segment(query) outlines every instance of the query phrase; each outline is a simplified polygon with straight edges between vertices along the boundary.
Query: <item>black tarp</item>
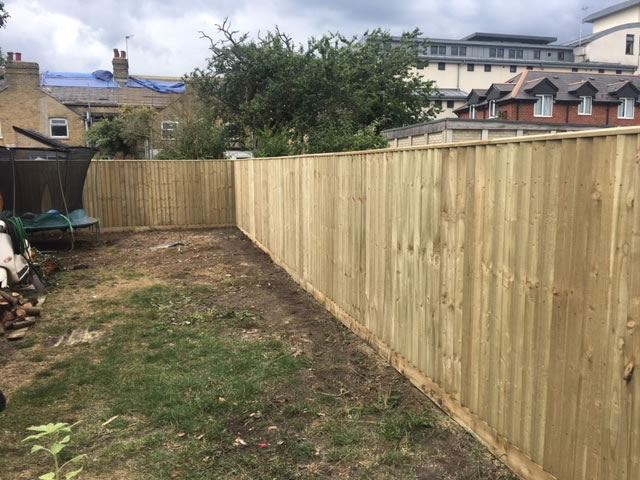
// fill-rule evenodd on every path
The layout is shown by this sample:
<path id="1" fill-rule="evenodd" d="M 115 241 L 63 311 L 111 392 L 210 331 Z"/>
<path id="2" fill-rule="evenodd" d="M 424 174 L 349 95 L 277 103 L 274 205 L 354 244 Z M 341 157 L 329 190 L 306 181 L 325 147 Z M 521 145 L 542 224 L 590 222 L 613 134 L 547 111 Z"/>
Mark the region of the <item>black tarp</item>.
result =
<path id="1" fill-rule="evenodd" d="M 54 208 L 64 213 L 67 208 L 69 212 L 82 208 L 82 196 L 86 175 L 94 150 L 82 147 L 72 147 L 62 150 L 51 148 L 0 148 L 0 193 L 3 197 L 5 210 L 14 211 L 19 216 L 28 213 L 42 213 Z M 15 173 L 15 191 L 14 188 L 14 171 Z"/>

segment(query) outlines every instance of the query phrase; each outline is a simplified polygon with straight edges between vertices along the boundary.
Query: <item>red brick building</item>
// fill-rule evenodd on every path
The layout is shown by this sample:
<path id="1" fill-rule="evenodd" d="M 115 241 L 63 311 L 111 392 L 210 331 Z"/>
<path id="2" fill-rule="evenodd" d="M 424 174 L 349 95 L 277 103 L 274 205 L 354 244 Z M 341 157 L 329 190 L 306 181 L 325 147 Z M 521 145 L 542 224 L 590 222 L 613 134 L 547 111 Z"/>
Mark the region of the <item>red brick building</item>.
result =
<path id="1" fill-rule="evenodd" d="M 631 75 L 609 75 L 605 74 L 534 71 L 526 71 L 506 82 L 492 84 L 488 90 L 472 90 L 463 106 L 455 110 L 459 118 L 470 119 L 496 119 L 537 123 L 586 125 L 595 127 L 640 125 L 640 77 Z"/>

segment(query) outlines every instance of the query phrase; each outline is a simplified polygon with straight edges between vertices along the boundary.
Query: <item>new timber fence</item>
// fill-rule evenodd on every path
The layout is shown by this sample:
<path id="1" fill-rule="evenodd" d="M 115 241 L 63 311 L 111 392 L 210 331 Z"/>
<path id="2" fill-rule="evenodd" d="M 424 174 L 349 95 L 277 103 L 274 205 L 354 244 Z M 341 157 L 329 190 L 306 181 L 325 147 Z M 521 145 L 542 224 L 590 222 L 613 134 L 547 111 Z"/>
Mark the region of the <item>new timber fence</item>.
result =
<path id="1" fill-rule="evenodd" d="M 85 206 L 109 228 L 237 225 L 345 324 L 371 344 L 416 385 L 487 444 L 506 463 L 525 479 L 562 479 L 636 480 L 640 478 L 640 210 L 640 127 L 416 148 L 227 162 L 200 161 L 129 161 L 92 163 L 85 192 Z"/>
<path id="2" fill-rule="evenodd" d="M 567 479 L 636 480 L 640 478 L 640 381 L 637 370 L 640 347 L 640 129 L 634 128 L 424 148 L 239 161 L 235 165 L 237 225 L 342 321 L 377 348 L 390 362 L 477 436 L 520 475 L 528 479 Z"/>
<path id="3" fill-rule="evenodd" d="M 84 202 L 85 209 L 92 215 L 100 219 L 102 228 L 106 230 L 123 230 L 150 227 L 156 228 L 183 227 L 229 226 L 235 224 L 233 165 L 231 161 L 183 160 L 106 160 L 92 162 L 85 181 Z"/>

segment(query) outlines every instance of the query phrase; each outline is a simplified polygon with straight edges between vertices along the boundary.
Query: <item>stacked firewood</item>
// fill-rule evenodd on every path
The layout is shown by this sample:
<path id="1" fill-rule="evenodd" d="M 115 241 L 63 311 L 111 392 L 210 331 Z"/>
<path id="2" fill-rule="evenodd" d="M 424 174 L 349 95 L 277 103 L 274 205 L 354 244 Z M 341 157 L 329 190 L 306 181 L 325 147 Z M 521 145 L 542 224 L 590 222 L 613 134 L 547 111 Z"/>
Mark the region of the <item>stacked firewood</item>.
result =
<path id="1" fill-rule="evenodd" d="M 30 327 L 34 325 L 42 310 L 36 305 L 37 301 L 28 300 L 19 293 L 0 290 L 0 324 L 2 328 L 0 330 L 0 335 L 6 335 L 7 340 L 18 340 L 24 337 Z"/>

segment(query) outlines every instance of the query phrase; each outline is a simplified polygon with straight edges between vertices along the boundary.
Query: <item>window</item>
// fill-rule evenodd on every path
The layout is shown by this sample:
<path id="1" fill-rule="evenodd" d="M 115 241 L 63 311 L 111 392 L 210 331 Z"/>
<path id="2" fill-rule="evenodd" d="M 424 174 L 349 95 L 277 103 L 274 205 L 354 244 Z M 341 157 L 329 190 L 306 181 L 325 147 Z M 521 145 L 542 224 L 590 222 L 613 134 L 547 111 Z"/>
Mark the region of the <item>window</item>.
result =
<path id="1" fill-rule="evenodd" d="M 49 118 L 50 133 L 50 137 L 55 138 L 69 138 L 68 129 L 68 123 L 66 118 Z"/>
<path id="2" fill-rule="evenodd" d="M 438 70 L 445 70 L 446 66 L 447 65 L 443 62 L 439 62 L 441 63 L 438 63 Z"/>
<path id="3" fill-rule="evenodd" d="M 533 66 L 526 66 L 526 69 L 529 70 L 533 70 Z"/>
<path id="4" fill-rule="evenodd" d="M 435 100 L 434 102 L 436 107 L 439 109 L 442 109 L 442 100 Z"/>
<path id="5" fill-rule="evenodd" d="M 578 72 L 578 68 L 574 68 L 576 67 L 572 68 L 572 72 Z"/>
<path id="6" fill-rule="evenodd" d="M 625 54 L 629 55 L 633 55 L 634 53 L 634 35 L 632 34 L 627 34 L 626 37 Z"/>
<path id="7" fill-rule="evenodd" d="M 510 59 L 514 59 L 516 56 L 516 49 L 509 49 L 508 52 L 508 56 Z"/>
<path id="8" fill-rule="evenodd" d="M 458 56 L 459 52 L 458 46 L 452 46 L 451 49 L 451 55 L 454 56 Z"/>
<path id="9" fill-rule="evenodd" d="M 538 99 L 534 106 L 534 117 L 551 117 L 553 110 L 553 99 L 552 95 L 538 95 L 537 97 Z"/>
<path id="10" fill-rule="evenodd" d="M 565 59 L 565 52 L 560 51 L 559 53 L 558 51 L 558 60 L 560 61 L 564 61 Z"/>
<path id="11" fill-rule="evenodd" d="M 161 140 L 175 140 L 178 126 L 178 122 L 174 121 L 161 121 Z"/>
<path id="12" fill-rule="evenodd" d="M 470 110 L 470 119 L 476 119 L 477 115 L 476 107 L 475 105 L 471 105 Z"/>
<path id="13" fill-rule="evenodd" d="M 472 72 L 474 71 L 475 67 L 475 65 L 473 64 L 467 64 L 467 71 Z"/>
<path id="14" fill-rule="evenodd" d="M 516 49 L 516 58 L 519 59 L 523 59 L 523 55 L 524 53 L 523 49 Z"/>
<path id="15" fill-rule="evenodd" d="M 514 58 L 521 59 L 523 58 L 523 49 L 509 49 L 508 52 L 509 58 L 514 59 Z"/>
<path id="16" fill-rule="evenodd" d="M 517 70 L 517 66 L 513 65 L 510 66 L 510 71 L 511 73 L 515 73 Z"/>
<path id="17" fill-rule="evenodd" d="M 615 74 L 621 75 L 619 74 L 622 74 L 622 70 L 617 70 L 616 69 Z"/>
<path id="18" fill-rule="evenodd" d="M 497 57 L 499 58 L 503 58 L 504 56 L 504 48 L 497 48 Z"/>
<path id="19" fill-rule="evenodd" d="M 494 118 L 498 117 L 497 112 L 498 114 L 495 100 L 491 100 L 488 102 L 489 114 L 489 118 Z"/>
<path id="20" fill-rule="evenodd" d="M 448 100 L 447 103 L 447 108 L 449 109 L 453 109 L 454 107 L 454 101 L 452 100 Z"/>
<path id="21" fill-rule="evenodd" d="M 598 73 L 605 73 L 605 70 L 603 69 L 598 69 Z"/>
<path id="22" fill-rule="evenodd" d="M 495 47 L 491 47 L 489 50 L 489 57 L 494 58 L 497 56 L 496 49 Z"/>
<path id="23" fill-rule="evenodd" d="M 633 119 L 634 115 L 635 99 L 630 97 L 624 97 L 620 99 L 621 103 L 619 104 L 618 111 L 618 118 L 623 119 Z"/>
<path id="24" fill-rule="evenodd" d="M 463 46 L 459 47 L 459 55 L 462 56 L 466 56 L 466 46 Z"/>
<path id="25" fill-rule="evenodd" d="M 592 115 L 592 97 L 590 96 L 582 96 L 580 97 L 581 101 L 578 107 L 578 115 Z"/>
<path id="26" fill-rule="evenodd" d="M 441 46 L 438 47 L 438 54 L 441 55 L 446 55 L 446 47 L 441 45 Z"/>
<path id="27" fill-rule="evenodd" d="M 436 45 L 432 45 L 430 48 L 430 53 L 433 55 L 437 55 L 438 53 L 438 46 Z"/>
<path id="28" fill-rule="evenodd" d="M 489 64 L 485 64 L 484 67 L 484 71 L 487 72 L 491 72 L 491 67 L 493 67 Z"/>
<path id="29" fill-rule="evenodd" d="M 539 50 L 534 50 L 533 53 L 534 59 L 539 60 L 541 57 L 541 51 Z"/>

